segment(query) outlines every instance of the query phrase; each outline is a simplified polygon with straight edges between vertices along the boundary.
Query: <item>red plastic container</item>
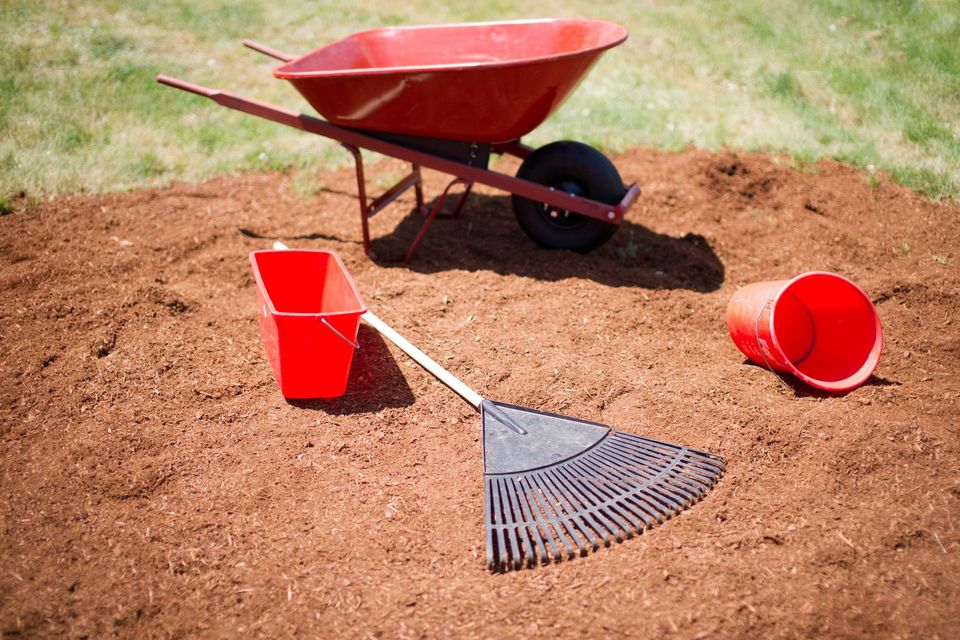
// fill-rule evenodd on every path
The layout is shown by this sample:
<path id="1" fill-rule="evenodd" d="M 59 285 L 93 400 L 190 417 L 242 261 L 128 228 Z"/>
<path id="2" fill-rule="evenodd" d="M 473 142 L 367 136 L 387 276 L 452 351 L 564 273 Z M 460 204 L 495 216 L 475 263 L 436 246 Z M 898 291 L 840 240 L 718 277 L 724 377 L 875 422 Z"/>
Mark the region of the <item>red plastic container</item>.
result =
<path id="1" fill-rule="evenodd" d="M 278 251 L 257 251 L 249 255 L 258 288 L 258 315 L 263 345 L 274 375 L 284 397 L 294 399 L 339 397 L 345 392 L 355 348 L 360 318 L 367 309 L 355 283 L 338 256 L 332 252 L 316 250 L 282 250 Z"/>
<path id="2" fill-rule="evenodd" d="M 400 134 L 475 142 L 506 142 L 519 139 L 542 123 L 564 100 L 605 50 L 624 42 L 628 31 L 616 24 L 595 20 L 557 19 L 386 28 L 357 33 L 286 63 L 274 71 L 275 77 L 287 79 L 322 116 L 337 125 Z"/>
<path id="3" fill-rule="evenodd" d="M 848 391 L 860 385 L 870 377 L 879 362 L 883 341 L 881 323 L 872 303 L 865 293 L 851 281 L 838 275 L 825 272 L 808 272 L 789 280 L 758 282 L 739 289 L 728 304 L 726 322 L 733 341 L 744 355 L 757 364 L 792 374 L 813 387 L 835 392 Z"/>

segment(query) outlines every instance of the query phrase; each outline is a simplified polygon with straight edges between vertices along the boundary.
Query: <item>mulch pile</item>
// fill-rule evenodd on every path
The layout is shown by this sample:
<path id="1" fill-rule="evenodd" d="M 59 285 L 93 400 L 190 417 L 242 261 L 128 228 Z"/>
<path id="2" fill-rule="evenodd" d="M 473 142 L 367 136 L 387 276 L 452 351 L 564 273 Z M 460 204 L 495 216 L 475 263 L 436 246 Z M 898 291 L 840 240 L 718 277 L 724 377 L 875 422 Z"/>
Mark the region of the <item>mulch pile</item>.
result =
<path id="1" fill-rule="evenodd" d="M 295 197 L 289 175 L 244 175 L 150 191 L 61 198 L 0 218 L 0 632 L 9 637 L 251 637 L 796 637 L 957 637 L 960 633 L 960 383 L 959 210 L 843 165 L 825 161 L 799 171 L 765 154 L 635 151 L 614 160 L 626 180 L 639 180 L 644 194 L 612 241 L 587 256 L 539 249 L 521 233 L 503 193 L 480 189 L 457 219 L 437 220 L 410 264 L 398 261 L 420 225 L 407 197 L 372 220 L 376 263 L 362 255 L 352 170 L 325 173 L 316 197 Z M 332 401 L 285 402 L 275 385 L 259 341 L 249 251 L 269 247 L 275 237 L 295 246 L 339 251 L 372 309 L 446 367 L 489 397 L 725 454 L 729 471 L 701 503 L 649 532 L 584 559 L 501 575 L 485 571 L 479 421 L 472 409 L 365 326 L 346 396 Z M 873 379 L 847 395 L 831 396 L 787 383 L 743 358 L 727 336 L 723 311 L 738 285 L 788 277 L 809 270 L 837 271 L 860 285 L 873 300 L 884 324 L 885 352 Z M 368 174 L 377 187 L 404 169 L 385 160 Z M 445 177 L 429 174 L 427 194 L 439 193 Z"/>

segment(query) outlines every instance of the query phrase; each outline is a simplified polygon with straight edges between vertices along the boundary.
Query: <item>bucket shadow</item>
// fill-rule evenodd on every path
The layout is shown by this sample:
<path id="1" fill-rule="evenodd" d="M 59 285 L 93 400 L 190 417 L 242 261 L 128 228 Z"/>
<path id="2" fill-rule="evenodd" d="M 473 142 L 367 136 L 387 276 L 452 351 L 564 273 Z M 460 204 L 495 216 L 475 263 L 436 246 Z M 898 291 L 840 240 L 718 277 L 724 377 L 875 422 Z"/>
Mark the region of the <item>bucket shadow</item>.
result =
<path id="1" fill-rule="evenodd" d="M 382 337 L 373 329 L 361 323 L 357 339 L 360 348 L 355 353 L 349 376 L 346 393 L 337 399 L 287 400 L 289 404 L 298 408 L 321 411 L 333 415 L 349 415 L 373 412 L 388 408 L 400 408 L 412 405 L 415 398 L 400 369 Z"/>
<path id="2" fill-rule="evenodd" d="M 678 238 L 658 233 L 626 220 L 608 242 L 588 254 L 544 249 L 529 239 L 516 222 L 509 195 L 472 194 L 457 218 L 436 217 L 409 262 L 403 262 L 404 255 L 423 224 L 424 217 L 412 210 L 391 233 L 378 232 L 373 221 L 371 247 L 378 256 L 377 263 L 386 268 L 403 268 L 422 273 L 432 273 L 451 270 L 489 271 L 551 281 L 573 278 L 588 278 L 610 286 L 656 289 L 685 289 L 701 292 L 715 291 L 723 284 L 725 269 L 704 236 L 690 233 Z M 457 202 L 453 193 L 443 209 L 450 210 L 449 201 Z"/>
<path id="3" fill-rule="evenodd" d="M 861 387 L 884 387 L 891 386 L 898 387 L 903 384 L 873 375 L 857 387 L 846 391 L 829 391 L 813 387 L 789 374 L 777 371 L 772 371 L 767 367 L 746 358 L 742 364 L 762 369 L 768 373 L 777 377 L 783 384 L 791 389 L 796 397 L 831 398 L 837 398 L 846 396 Z"/>

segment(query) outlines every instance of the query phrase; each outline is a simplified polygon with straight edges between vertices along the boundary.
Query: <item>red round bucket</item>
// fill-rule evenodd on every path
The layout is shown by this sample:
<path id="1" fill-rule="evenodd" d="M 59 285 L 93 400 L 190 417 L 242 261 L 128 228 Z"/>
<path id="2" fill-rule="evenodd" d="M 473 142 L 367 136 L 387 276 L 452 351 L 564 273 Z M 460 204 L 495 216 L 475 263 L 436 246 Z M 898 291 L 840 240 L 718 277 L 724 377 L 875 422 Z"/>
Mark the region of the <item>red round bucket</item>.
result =
<path id="1" fill-rule="evenodd" d="M 739 289 L 729 303 L 726 314 L 727 327 L 735 344 L 751 361 L 775 370 L 790 373 L 813 387 L 834 392 L 848 391 L 860 385 L 870 377 L 879 362 L 883 340 L 880 320 L 871 301 L 859 287 L 846 278 L 827 272 L 808 272 L 789 280 L 758 282 Z"/>

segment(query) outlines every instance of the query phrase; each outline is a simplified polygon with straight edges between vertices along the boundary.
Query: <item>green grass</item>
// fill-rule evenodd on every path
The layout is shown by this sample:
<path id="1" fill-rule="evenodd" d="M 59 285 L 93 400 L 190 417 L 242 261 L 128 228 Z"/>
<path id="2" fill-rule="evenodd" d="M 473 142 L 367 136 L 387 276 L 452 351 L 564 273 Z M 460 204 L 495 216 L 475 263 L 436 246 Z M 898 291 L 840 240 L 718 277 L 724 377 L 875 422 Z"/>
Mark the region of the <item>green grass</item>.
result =
<path id="1" fill-rule="evenodd" d="M 240 46 L 239 39 L 249 36 L 286 51 L 302 52 L 362 29 L 391 25 L 551 16 L 605 18 L 625 24 L 631 39 L 605 56 L 561 110 L 527 138 L 534 146 L 562 138 L 579 139 L 613 154 L 637 145 L 665 149 L 728 147 L 787 153 L 799 168 L 822 156 L 886 171 L 892 179 L 938 198 L 960 194 L 960 2 L 885 0 L 728 1 L 550 0 L 535 5 L 511 0 L 439 2 L 435 0 L 299 3 L 286 0 L 95 0 L 67 5 L 53 1 L 1 0 L 0 7 L 0 203 L 9 208 L 10 194 L 25 192 L 31 197 L 79 191 L 109 191 L 206 177 L 239 170 L 294 169 L 305 174 L 351 161 L 333 142 L 220 108 L 207 100 L 156 84 L 153 77 L 161 72 L 300 109 L 309 109 L 288 85 L 270 76 L 275 62 Z"/>

